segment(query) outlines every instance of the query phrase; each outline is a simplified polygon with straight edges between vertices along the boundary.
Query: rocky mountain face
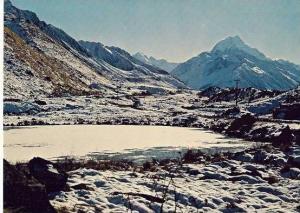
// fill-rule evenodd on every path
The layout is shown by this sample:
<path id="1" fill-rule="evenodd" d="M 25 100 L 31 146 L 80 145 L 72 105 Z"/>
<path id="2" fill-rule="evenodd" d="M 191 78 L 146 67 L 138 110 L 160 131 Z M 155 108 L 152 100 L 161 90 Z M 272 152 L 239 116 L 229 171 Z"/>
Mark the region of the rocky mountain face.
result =
<path id="1" fill-rule="evenodd" d="M 151 56 L 149 57 L 146 55 L 142 53 L 139 52 L 135 54 L 134 53 L 133 57 L 139 60 L 144 63 L 149 64 L 153 66 L 157 67 L 164 70 L 168 72 L 171 72 L 174 68 L 178 66 L 179 63 L 168 62 L 167 60 L 163 59 L 157 59 Z"/>
<path id="2" fill-rule="evenodd" d="M 35 13 L 29 11 L 21 10 L 12 5 L 10 1 L 6 0 L 5 4 L 4 23 L 5 27 L 4 32 L 4 98 L 31 98 L 43 96 L 81 95 L 85 94 L 114 93 L 132 89 L 147 88 L 159 88 L 163 90 L 170 90 L 185 87 L 184 84 L 164 71 L 152 66 L 139 61 L 134 58 L 128 53 L 120 48 L 114 47 L 106 48 L 99 43 L 97 49 L 92 49 L 88 42 L 79 42 L 60 29 L 55 27 L 40 20 Z"/>
<path id="3" fill-rule="evenodd" d="M 132 56 L 126 51 L 120 48 L 112 46 L 111 47 L 107 46 L 104 46 L 102 43 L 98 42 L 94 42 L 84 41 L 80 40 L 79 44 L 86 49 L 89 53 L 91 55 L 99 62 L 104 61 L 113 66 L 126 71 L 138 70 L 141 72 L 145 72 L 149 71 L 153 73 L 164 74 L 169 74 L 164 70 L 160 69 L 159 67 L 155 67 L 150 64 L 141 61 Z"/>
<path id="4" fill-rule="evenodd" d="M 209 87 L 218 87 L 222 88 L 231 87 L 235 87 L 236 83 L 235 80 L 239 80 L 239 87 L 243 88 L 247 88 L 251 87 L 259 89 L 284 90 L 288 90 L 297 87 L 300 82 L 300 68 L 299 66 L 283 60 L 273 60 L 267 57 L 256 49 L 251 47 L 246 44 L 237 36 L 233 37 L 229 37 L 217 43 L 213 49 L 209 52 L 204 52 L 177 66 L 171 73 L 189 86 L 195 89 L 205 89 Z"/>

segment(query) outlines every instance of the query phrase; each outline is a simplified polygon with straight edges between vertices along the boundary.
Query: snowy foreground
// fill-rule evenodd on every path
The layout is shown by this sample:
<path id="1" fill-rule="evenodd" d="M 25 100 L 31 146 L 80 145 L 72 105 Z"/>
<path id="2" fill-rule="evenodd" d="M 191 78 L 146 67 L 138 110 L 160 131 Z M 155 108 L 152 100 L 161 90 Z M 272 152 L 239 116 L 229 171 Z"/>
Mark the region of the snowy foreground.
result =
<path id="1" fill-rule="evenodd" d="M 125 171 L 115 170 L 98 171 L 93 169 L 82 168 L 69 172 L 68 184 L 71 190 L 63 191 L 51 195 L 51 204 L 58 210 L 62 212 L 77 212 L 81 210 L 85 212 L 161 212 L 161 208 L 165 212 L 282 212 L 299 212 L 300 185 L 300 170 L 296 168 L 284 169 L 280 170 L 278 166 L 286 163 L 287 155 L 279 151 L 268 153 L 264 151 L 257 151 L 253 153 L 242 152 L 229 158 L 220 156 L 212 158 L 209 162 L 200 157 L 197 163 L 186 163 L 182 164 L 170 162 L 164 165 L 150 166 L 148 171 L 137 168 Z M 294 152 L 299 154 L 299 150 L 294 150 Z"/>

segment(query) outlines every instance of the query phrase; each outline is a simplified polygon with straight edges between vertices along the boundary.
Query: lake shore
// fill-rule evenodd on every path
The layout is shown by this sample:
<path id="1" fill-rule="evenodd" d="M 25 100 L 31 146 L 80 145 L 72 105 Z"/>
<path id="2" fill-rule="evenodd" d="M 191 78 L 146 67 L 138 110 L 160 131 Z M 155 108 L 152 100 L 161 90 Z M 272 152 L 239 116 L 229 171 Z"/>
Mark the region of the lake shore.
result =
<path id="1" fill-rule="evenodd" d="M 299 160 L 300 152 L 299 147 L 295 146 L 284 152 L 271 146 L 263 146 L 234 153 L 206 154 L 196 150 L 191 150 L 178 159 L 153 160 L 140 165 L 135 164 L 129 161 L 78 161 L 70 159 L 54 163 L 55 168 L 68 174 L 67 188 L 59 192 L 50 193 L 50 203 L 59 212 L 76 212 L 80 211 L 91 212 L 106 212 L 110 211 L 121 212 L 133 210 L 145 212 L 159 212 L 162 208 L 164 212 L 175 211 L 197 211 L 216 212 L 237 211 L 241 212 L 258 211 L 283 211 L 287 209 L 291 212 L 299 211 L 299 198 L 300 164 Z M 21 171 L 27 168 L 27 164 L 19 164 L 15 166 Z"/>
<path id="2" fill-rule="evenodd" d="M 134 164 L 131 160 L 110 159 L 73 159 L 67 155 L 55 164 L 57 168 L 68 175 L 67 188 L 46 194 L 49 198 L 51 204 L 59 212 L 121 212 L 134 210 L 142 212 L 172 212 L 176 211 L 207 212 L 253 212 L 257 211 L 276 212 L 299 212 L 299 177 L 300 171 L 299 160 L 300 126 L 298 121 L 273 119 L 272 114 L 273 100 L 261 98 L 259 102 L 248 103 L 243 101 L 237 109 L 232 101 L 209 102 L 205 97 L 193 92 L 184 92 L 170 95 L 148 96 L 140 98 L 141 102 L 140 106 L 135 106 L 130 98 L 123 96 L 97 98 L 84 96 L 52 98 L 44 98 L 45 105 L 38 106 L 31 103 L 15 102 L 11 104 L 22 111 L 8 113 L 4 115 L 4 125 L 11 128 L 59 125 L 58 128 L 68 125 L 91 125 L 96 127 L 106 125 L 118 125 L 148 126 L 160 128 L 165 126 L 199 128 L 223 135 L 223 137 L 244 139 L 253 145 L 255 140 L 269 145 L 255 147 L 251 150 L 244 147 L 247 151 L 233 150 L 228 150 L 222 153 L 202 153 L 193 146 L 190 151 L 178 153 L 173 158 L 149 160 L 138 165 Z M 26 167 L 26 164 L 16 164 L 17 168 L 22 165 Z M 279 103 L 282 99 L 275 100 Z"/>

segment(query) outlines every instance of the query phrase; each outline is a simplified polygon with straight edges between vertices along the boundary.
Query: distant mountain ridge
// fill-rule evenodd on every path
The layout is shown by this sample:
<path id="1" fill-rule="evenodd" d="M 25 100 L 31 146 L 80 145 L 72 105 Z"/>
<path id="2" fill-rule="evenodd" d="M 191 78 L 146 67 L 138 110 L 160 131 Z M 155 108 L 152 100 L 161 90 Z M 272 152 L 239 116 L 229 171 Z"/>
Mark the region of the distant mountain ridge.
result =
<path id="1" fill-rule="evenodd" d="M 151 72 L 164 74 L 168 74 L 168 73 L 158 67 L 155 67 L 150 64 L 148 64 L 136 59 L 127 52 L 124 50 L 120 48 L 111 46 L 106 46 L 99 42 L 94 42 L 79 40 L 81 41 L 78 41 L 81 46 L 86 49 L 91 56 L 98 60 L 103 60 L 113 66 L 123 70 L 129 71 L 140 68 L 140 66 L 143 66 L 150 70 Z"/>
<path id="2" fill-rule="evenodd" d="M 178 66 L 179 63 L 168 62 L 167 60 L 163 59 L 157 59 L 151 56 L 149 57 L 146 55 L 140 52 L 138 52 L 133 55 L 132 56 L 137 59 L 143 62 L 144 63 L 149 64 L 153 66 L 157 67 L 164 70 L 168 72 L 171 72 L 174 68 Z"/>
<path id="3" fill-rule="evenodd" d="M 239 86 L 243 88 L 247 88 L 251 87 L 259 89 L 288 90 L 297 87 L 300 83 L 300 69 L 298 65 L 282 60 L 273 60 L 267 57 L 256 49 L 251 47 L 243 42 L 239 36 L 229 37 L 216 44 L 210 52 L 204 52 L 195 57 L 194 57 L 179 65 L 171 73 L 189 86 L 195 89 L 205 89 L 209 87 L 218 87 L 222 88 L 231 87 L 235 87 L 235 80 L 239 79 Z"/>

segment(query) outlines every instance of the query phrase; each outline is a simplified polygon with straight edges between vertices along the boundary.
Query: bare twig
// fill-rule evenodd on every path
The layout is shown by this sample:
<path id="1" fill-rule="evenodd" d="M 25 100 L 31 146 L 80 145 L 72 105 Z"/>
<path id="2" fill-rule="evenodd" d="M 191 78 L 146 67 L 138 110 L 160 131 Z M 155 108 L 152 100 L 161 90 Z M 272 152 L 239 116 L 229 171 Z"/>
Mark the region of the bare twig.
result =
<path id="1" fill-rule="evenodd" d="M 156 202 L 161 203 L 163 202 L 163 198 L 156 197 L 151 195 L 140 193 L 136 193 L 130 192 L 126 193 L 120 192 L 114 192 L 111 194 L 115 195 L 122 194 L 124 195 L 139 196 L 146 199 L 147 200 L 152 202 Z"/>

